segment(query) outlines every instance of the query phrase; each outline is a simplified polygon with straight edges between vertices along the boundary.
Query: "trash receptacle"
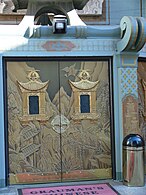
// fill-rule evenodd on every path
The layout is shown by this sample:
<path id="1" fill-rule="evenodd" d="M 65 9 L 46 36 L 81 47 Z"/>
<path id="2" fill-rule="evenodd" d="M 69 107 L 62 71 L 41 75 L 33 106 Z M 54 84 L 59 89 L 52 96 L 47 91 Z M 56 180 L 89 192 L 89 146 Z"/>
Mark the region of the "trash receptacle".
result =
<path id="1" fill-rule="evenodd" d="M 136 134 L 130 134 L 124 138 L 123 143 L 123 184 L 129 186 L 136 186 L 136 187 L 145 185 L 144 178 L 144 141 L 142 137 L 140 135 Z"/>

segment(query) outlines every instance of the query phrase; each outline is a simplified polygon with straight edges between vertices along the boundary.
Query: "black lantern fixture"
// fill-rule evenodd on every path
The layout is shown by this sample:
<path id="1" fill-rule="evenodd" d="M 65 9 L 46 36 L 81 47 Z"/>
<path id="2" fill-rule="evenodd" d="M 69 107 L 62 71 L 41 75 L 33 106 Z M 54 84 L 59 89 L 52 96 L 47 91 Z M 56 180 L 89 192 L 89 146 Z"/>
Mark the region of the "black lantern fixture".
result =
<path id="1" fill-rule="evenodd" d="M 55 17 L 54 15 L 53 24 L 53 33 L 56 34 L 62 34 L 66 33 L 67 27 L 67 21 L 66 16 L 62 15 L 56 15 Z"/>

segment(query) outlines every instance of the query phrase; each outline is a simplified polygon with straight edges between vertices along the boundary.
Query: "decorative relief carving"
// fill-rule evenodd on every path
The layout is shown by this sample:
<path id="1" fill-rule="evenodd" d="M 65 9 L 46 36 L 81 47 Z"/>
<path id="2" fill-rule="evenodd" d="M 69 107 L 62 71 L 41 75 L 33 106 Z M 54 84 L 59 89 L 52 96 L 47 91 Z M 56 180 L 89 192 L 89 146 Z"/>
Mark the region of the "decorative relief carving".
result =
<path id="1" fill-rule="evenodd" d="M 144 140 L 146 144 L 146 79 L 145 81 L 146 75 L 146 63 L 144 59 L 144 61 L 140 60 L 138 63 L 138 72 L 137 70 L 138 76 L 138 109 L 139 125 L 140 133 L 144 139 Z M 146 151 L 145 153 L 145 175 L 146 173 Z"/>
<path id="2" fill-rule="evenodd" d="M 29 3 L 33 3 L 35 6 L 35 1 L 37 5 L 42 4 L 40 5 L 45 4 L 46 4 L 46 3 L 50 5 L 50 4 L 55 6 L 56 5 L 64 5 L 65 8 L 66 6 L 66 4 L 75 5 L 73 6 L 77 9 L 82 9 L 86 4 L 89 0 L 68 0 L 64 1 L 60 0 L 40 0 L 42 1 L 38 0 L 33 1 L 31 0 L 1 0 L 1 3 L 0 4 L 4 3 L 5 4 L 8 6 L 13 10 L 11 11 L 16 11 L 20 9 L 28 9 L 29 7 L 28 8 Z M 13 8 L 11 8 L 12 6 L 13 4 Z M 33 8 L 34 10 L 34 7 Z"/>
<path id="3" fill-rule="evenodd" d="M 74 5 L 74 6 L 76 9 L 80 9 L 83 8 L 82 10 L 78 10 L 77 12 L 83 14 L 96 14 L 101 15 L 102 13 L 102 5 L 104 1 L 104 0 L 86 0 L 83 2 L 82 0 L 82 3 L 77 1 L 73 1 Z M 24 1 L 20 0 L 22 1 L 12 0 L 1 0 L 0 7 L 1 12 L 0 13 L 13 13 L 11 12 L 16 11 L 20 9 L 27 9 L 28 3 L 28 1 Z"/>
<path id="4" fill-rule="evenodd" d="M 95 177 L 106 178 L 111 178 L 111 154 L 110 129 L 109 94 L 108 71 L 108 62 L 104 61 L 92 62 L 94 61 L 82 62 L 61 62 L 60 66 L 61 80 L 60 79 L 61 88 L 58 87 L 58 79 L 54 79 L 55 83 L 53 84 L 51 77 L 56 78 L 56 63 L 52 65 L 52 61 L 42 62 L 37 61 L 34 62 L 30 61 L 28 66 L 27 62 L 12 62 L 8 63 L 8 106 L 9 156 L 10 177 L 14 176 L 16 183 L 41 182 L 58 181 L 60 181 L 60 176 L 61 164 L 60 160 L 62 157 L 62 172 L 65 178 L 70 180 L 76 178 L 81 179 L 88 176 L 95 179 Z M 49 87 L 45 93 L 46 107 L 46 112 L 50 119 L 44 124 L 41 123 L 35 120 L 26 125 L 21 122 L 19 117 L 22 116 L 22 92 L 16 81 L 20 81 L 24 83 L 28 83 L 26 80 L 26 72 L 33 68 L 35 70 L 39 69 L 41 73 L 45 73 L 47 77 L 41 76 L 43 81 L 50 80 Z M 88 102 L 95 104 L 94 110 L 91 110 L 92 106 L 90 104 L 90 113 L 87 113 L 88 117 L 86 121 L 86 113 L 79 113 L 80 118 L 79 125 L 77 120 L 72 120 L 71 116 L 74 115 L 74 101 L 72 92 L 69 84 L 67 83 L 70 78 L 73 82 L 82 81 L 83 86 L 79 85 L 81 89 L 77 89 L 81 95 L 86 96 L 88 101 L 94 91 L 94 87 L 98 87 L 95 95 L 92 100 L 97 100 L 93 102 L 91 100 Z M 37 81 L 42 83 L 39 79 L 38 74 L 30 74 L 27 78 L 33 83 Z M 100 78 L 100 84 L 96 86 L 97 79 Z M 94 116 L 96 116 L 99 114 L 98 120 L 94 120 Z M 91 83 L 91 86 L 88 84 L 86 89 L 84 83 Z M 29 87 L 30 93 L 35 93 L 33 92 Z M 14 183 L 12 179 L 10 179 L 11 184 Z M 81 70 L 86 70 L 83 74 Z M 55 74 L 51 75 L 53 70 Z M 101 175 L 101 168 L 103 172 Z M 53 68 L 51 72 L 51 67 Z M 42 91 L 37 91 L 38 93 Z"/>
<path id="5" fill-rule="evenodd" d="M 145 83 L 144 79 L 142 79 L 142 84 L 144 91 L 144 114 L 143 112 L 144 116 L 145 121 L 146 119 L 146 81 Z"/>
<path id="6" fill-rule="evenodd" d="M 89 0 L 88 2 L 82 10 L 77 11 L 78 14 L 93 14 L 102 15 L 102 9 L 103 11 L 102 7 L 104 0 Z"/>
<path id="7" fill-rule="evenodd" d="M 48 41 L 42 46 L 45 50 L 50 51 L 63 51 L 61 52 L 66 51 L 71 51 L 74 47 L 75 49 L 75 45 L 70 41 Z"/>
<path id="8" fill-rule="evenodd" d="M 74 109 L 74 115 L 72 115 L 72 119 L 75 120 L 88 119 L 92 120 L 96 120 L 98 117 L 96 110 L 96 94 L 97 88 L 99 81 L 94 82 L 90 81 L 89 82 L 90 77 L 89 73 L 85 70 L 82 70 L 78 77 L 79 77 L 80 81 L 78 82 L 73 82 L 69 80 L 70 85 L 73 91 L 74 105 L 73 103 Z M 85 102 L 86 100 L 86 104 Z M 90 105 L 87 105 L 88 104 Z"/>
<path id="9" fill-rule="evenodd" d="M 57 133 L 61 133 L 65 132 L 68 127 L 69 127 L 70 121 L 63 115 L 58 115 L 52 120 L 51 124 L 53 128 Z"/>
<path id="10" fill-rule="evenodd" d="M 99 52 L 99 51 L 108 53 L 110 56 L 109 52 L 111 52 L 115 51 L 117 42 L 117 40 L 107 39 L 106 40 L 94 39 L 89 41 L 88 39 L 82 39 L 68 41 L 62 40 L 60 45 L 60 41 L 49 41 L 42 39 L 33 39 L 29 40 L 29 45 L 26 40 L 22 39 L 19 39 L 19 37 L 13 37 L 13 42 L 11 38 L 12 37 L 7 38 L 7 44 L 5 40 L 1 40 L 0 49 L 1 51 L 5 51 L 22 52 L 28 52 L 30 51 L 34 53 L 35 52 L 43 52 L 48 52 L 47 55 L 56 56 L 56 51 L 62 53 L 63 51 L 66 52 L 66 55 L 72 55 L 69 53 L 65 51 L 71 51 L 77 52 L 80 54 L 86 52 L 90 55 L 90 51 L 93 56 L 93 52 Z M 48 45 L 48 44 L 52 44 L 53 45 Z M 52 52 L 50 55 L 50 51 Z M 19 40 L 19 45 L 18 43 Z M 68 44 L 69 42 L 69 46 Z"/>
<path id="11" fill-rule="evenodd" d="M 137 52 L 141 50 L 145 43 L 146 35 L 146 31 L 145 27 L 146 23 L 145 19 L 141 17 L 137 17 L 137 18 L 129 16 L 124 16 L 121 20 L 120 24 L 121 30 L 121 39 L 117 44 L 117 49 L 119 52 L 124 51 L 133 51 Z"/>
<path id="12" fill-rule="evenodd" d="M 42 121 L 42 122 L 47 120 L 50 118 L 46 115 L 45 110 L 45 93 L 47 89 L 48 85 L 48 81 L 43 83 L 37 80 L 40 78 L 38 73 L 35 71 L 30 71 L 29 75 L 28 73 L 28 78 L 30 81 L 26 83 L 24 83 L 17 81 L 19 87 L 22 93 L 23 105 L 23 115 L 20 119 L 24 122 L 28 122 L 34 120 Z"/>
<path id="13" fill-rule="evenodd" d="M 132 96 L 128 96 L 124 99 L 123 104 L 123 122 L 124 136 L 125 136 L 131 133 L 139 133 L 138 122 L 138 108 L 137 99 L 136 99 Z"/>
<path id="14" fill-rule="evenodd" d="M 13 0 L 1 0 L 0 5 L 0 13 L 5 13 L 8 14 L 13 12 L 11 11 L 13 11 L 15 7 L 12 1 Z"/>
<path id="15" fill-rule="evenodd" d="M 123 126 L 124 136 L 125 136 L 131 133 L 139 133 L 138 122 L 138 98 L 137 87 L 138 89 L 137 82 L 137 68 L 131 68 L 127 67 L 129 68 L 122 68 L 120 69 L 121 85 L 121 95 L 123 111 Z"/>

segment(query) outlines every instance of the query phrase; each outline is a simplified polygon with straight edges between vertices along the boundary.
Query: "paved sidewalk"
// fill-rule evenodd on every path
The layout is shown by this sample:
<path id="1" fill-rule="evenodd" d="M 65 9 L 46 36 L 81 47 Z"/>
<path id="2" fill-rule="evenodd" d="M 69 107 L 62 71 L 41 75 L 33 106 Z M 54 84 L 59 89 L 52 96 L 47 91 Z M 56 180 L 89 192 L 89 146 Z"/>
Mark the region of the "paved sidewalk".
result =
<path id="1" fill-rule="evenodd" d="M 68 185 L 75 185 L 80 183 L 81 184 L 86 184 L 103 183 L 108 183 L 117 191 L 122 195 L 146 195 L 146 183 L 144 187 L 128 187 L 124 185 L 123 184 L 122 182 L 110 180 L 99 180 L 97 181 L 93 181 L 77 182 L 63 183 L 43 184 L 27 185 L 15 185 L 3 188 L 0 189 L 0 195 L 18 195 L 17 189 L 25 188 L 30 187 L 42 187 L 51 186 Z"/>

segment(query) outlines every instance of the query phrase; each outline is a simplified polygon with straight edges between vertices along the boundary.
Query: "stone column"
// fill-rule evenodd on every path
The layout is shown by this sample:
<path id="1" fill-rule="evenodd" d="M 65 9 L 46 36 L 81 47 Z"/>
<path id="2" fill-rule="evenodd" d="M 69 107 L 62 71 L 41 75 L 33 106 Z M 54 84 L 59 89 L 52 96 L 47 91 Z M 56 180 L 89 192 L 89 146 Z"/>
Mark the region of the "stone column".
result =
<path id="1" fill-rule="evenodd" d="M 139 127 L 138 108 L 138 86 L 137 69 L 137 65 L 138 53 L 145 44 L 146 36 L 146 20 L 143 18 L 137 18 L 124 16 L 121 20 L 120 24 L 121 32 L 121 39 L 117 43 L 117 52 L 114 57 L 114 85 L 115 89 L 114 93 L 115 109 L 115 140 L 116 162 L 116 175 L 117 179 L 122 179 L 122 143 L 125 136 L 132 133 L 140 133 Z"/>
<path id="2" fill-rule="evenodd" d="M 114 78 L 114 97 L 115 119 L 115 141 L 116 163 L 116 179 L 122 179 L 122 143 L 125 136 L 132 133 L 140 133 L 138 122 L 138 94 L 137 73 L 137 62 L 138 54 L 136 53 L 130 53 L 122 52 L 124 53 L 116 54 L 114 57 L 114 70 L 113 74 Z"/>
<path id="3" fill-rule="evenodd" d="M 128 54 L 124 53 L 126 54 L 121 54 L 120 59 L 121 63 L 121 67 L 119 67 L 120 89 L 120 100 L 122 104 L 122 115 L 123 131 L 123 135 L 124 137 L 129 134 L 132 133 L 140 133 L 139 129 L 138 120 L 138 89 L 137 70 L 137 60 L 138 56 L 136 53 Z"/>

